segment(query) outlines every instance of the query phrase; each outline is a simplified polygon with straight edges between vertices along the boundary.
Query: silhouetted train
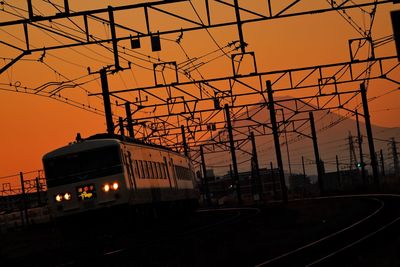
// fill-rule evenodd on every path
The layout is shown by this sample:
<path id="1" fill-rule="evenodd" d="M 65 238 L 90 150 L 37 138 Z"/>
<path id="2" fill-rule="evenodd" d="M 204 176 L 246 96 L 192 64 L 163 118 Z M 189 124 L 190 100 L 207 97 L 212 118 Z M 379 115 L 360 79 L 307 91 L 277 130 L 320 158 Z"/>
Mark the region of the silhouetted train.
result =
<path id="1" fill-rule="evenodd" d="M 55 217 L 85 212 L 86 211 L 125 204 L 141 206 L 150 205 L 157 205 L 161 203 L 177 203 L 191 206 L 196 205 L 198 198 L 198 193 L 192 164 L 188 158 L 178 153 L 160 146 L 147 144 L 115 136 L 111 136 L 104 134 L 99 134 L 83 140 L 79 139 L 70 145 L 57 149 L 44 155 L 43 162 L 47 183 L 50 208 Z"/>

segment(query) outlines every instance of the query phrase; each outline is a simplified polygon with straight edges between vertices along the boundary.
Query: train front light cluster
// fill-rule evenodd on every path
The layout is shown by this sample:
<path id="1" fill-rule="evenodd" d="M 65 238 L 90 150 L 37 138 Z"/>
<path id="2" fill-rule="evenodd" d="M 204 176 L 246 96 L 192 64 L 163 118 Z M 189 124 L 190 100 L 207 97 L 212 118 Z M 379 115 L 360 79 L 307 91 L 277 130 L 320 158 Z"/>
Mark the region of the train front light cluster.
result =
<path id="1" fill-rule="evenodd" d="M 119 186 L 118 182 L 112 182 L 114 183 L 110 183 L 104 184 L 103 189 L 104 192 L 109 192 L 111 190 L 115 191 L 118 190 Z"/>
<path id="2" fill-rule="evenodd" d="M 68 193 L 62 193 L 55 195 L 55 198 L 56 202 L 68 201 L 71 200 L 72 195 L 71 194 L 67 192 Z"/>

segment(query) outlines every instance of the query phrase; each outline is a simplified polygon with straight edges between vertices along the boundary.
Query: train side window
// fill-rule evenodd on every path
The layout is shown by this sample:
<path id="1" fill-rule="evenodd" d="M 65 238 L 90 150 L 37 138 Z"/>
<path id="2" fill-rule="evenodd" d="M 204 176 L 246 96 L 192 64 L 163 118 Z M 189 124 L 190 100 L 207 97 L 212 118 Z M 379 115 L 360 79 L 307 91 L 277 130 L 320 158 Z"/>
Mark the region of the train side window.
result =
<path id="1" fill-rule="evenodd" d="M 146 178 L 145 173 L 145 169 L 143 163 L 144 162 L 140 160 L 139 163 L 140 163 L 141 177 L 142 178 Z"/>
<path id="2" fill-rule="evenodd" d="M 135 167 L 134 171 L 136 176 L 140 178 L 141 178 L 140 172 L 139 169 L 138 161 L 137 160 L 133 161 L 135 162 Z"/>
<path id="3" fill-rule="evenodd" d="M 177 179 L 180 180 L 180 175 L 179 166 L 175 166 L 175 171 Z"/>
<path id="4" fill-rule="evenodd" d="M 150 172 L 149 168 L 148 161 L 143 161 L 145 162 L 145 166 L 146 176 L 148 178 L 152 178 L 150 176 Z"/>
<path id="5" fill-rule="evenodd" d="M 158 178 L 162 179 L 163 177 L 162 170 L 161 172 L 161 167 L 159 162 L 157 162 L 156 165 L 158 174 Z"/>
<path id="6" fill-rule="evenodd" d="M 166 166 L 164 163 L 161 163 L 161 167 L 162 173 L 163 178 L 166 179 L 167 177 L 166 172 L 166 168 L 165 170 Z"/>
<path id="7" fill-rule="evenodd" d="M 154 178 L 158 179 L 159 177 L 159 173 L 157 167 L 157 163 L 155 162 L 152 163 L 153 166 Z"/>
<path id="8" fill-rule="evenodd" d="M 148 163 L 149 170 L 149 174 L 150 178 L 154 179 L 155 175 L 154 177 L 154 172 L 153 168 L 152 163 L 150 160 Z"/>
<path id="9" fill-rule="evenodd" d="M 150 178 L 149 175 L 149 173 L 147 161 L 144 161 L 144 170 L 145 178 Z"/>

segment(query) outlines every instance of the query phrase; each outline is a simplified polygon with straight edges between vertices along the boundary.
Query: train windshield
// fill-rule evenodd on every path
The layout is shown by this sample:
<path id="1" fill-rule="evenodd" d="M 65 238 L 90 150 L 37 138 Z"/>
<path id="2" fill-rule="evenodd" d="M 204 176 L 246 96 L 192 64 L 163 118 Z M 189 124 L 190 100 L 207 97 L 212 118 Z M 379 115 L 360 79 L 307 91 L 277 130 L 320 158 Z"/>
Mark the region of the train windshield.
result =
<path id="1" fill-rule="evenodd" d="M 69 154 L 44 160 L 44 165 L 48 187 L 49 187 L 92 179 L 99 177 L 110 175 L 122 172 L 121 160 L 120 157 L 119 146 L 112 146 L 108 147 L 104 147 L 96 149 L 84 151 L 77 153 Z"/>

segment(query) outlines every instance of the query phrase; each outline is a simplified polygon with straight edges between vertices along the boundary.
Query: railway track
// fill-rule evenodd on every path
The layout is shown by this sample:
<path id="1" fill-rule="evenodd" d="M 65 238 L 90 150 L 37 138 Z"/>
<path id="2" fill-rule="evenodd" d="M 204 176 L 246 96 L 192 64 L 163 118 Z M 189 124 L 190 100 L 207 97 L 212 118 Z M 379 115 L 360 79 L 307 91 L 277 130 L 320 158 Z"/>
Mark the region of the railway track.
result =
<path id="1" fill-rule="evenodd" d="M 400 230 L 395 231 L 400 223 L 400 195 L 364 195 L 360 196 L 347 196 L 291 201 L 286 206 L 278 203 L 259 207 L 199 210 L 191 215 L 181 216 L 170 216 L 156 220 L 121 224 L 117 219 L 110 224 L 100 221 L 85 226 L 64 224 L 46 233 L 48 238 L 38 234 L 37 246 L 48 240 L 50 249 L 43 250 L 38 254 L 31 253 L 29 257 L 18 257 L 6 262 L 14 266 L 24 264 L 39 266 L 81 266 L 85 265 L 116 266 L 332 266 L 378 266 L 365 264 L 367 257 L 360 264 L 360 255 L 373 257 L 376 247 L 387 242 L 387 236 L 400 237 Z"/>
<path id="2" fill-rule="evenodd" d="M 360 254 L 365 253 L 365 248 L 373 246 L 374 238 L 379 238 L 378 235 L 383 234 L 400 221 L 400 211 L 398 207 L 400 204 L 400 195 L 388 195 L 370 194 L 372 195 L 343 196 L 335 198 L 349 198 L 360 197 L 370 199 L 379 203 L 379 207 L 369 215 L 346 227 L 326 236 L 297 248 L 257 264 L 256 267 L 267 266 L 358 266 L 354 258 L 359 257 Z"/>

